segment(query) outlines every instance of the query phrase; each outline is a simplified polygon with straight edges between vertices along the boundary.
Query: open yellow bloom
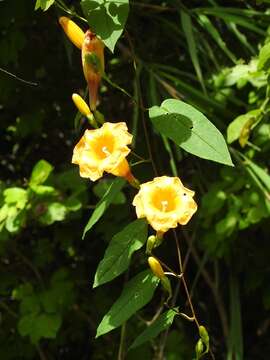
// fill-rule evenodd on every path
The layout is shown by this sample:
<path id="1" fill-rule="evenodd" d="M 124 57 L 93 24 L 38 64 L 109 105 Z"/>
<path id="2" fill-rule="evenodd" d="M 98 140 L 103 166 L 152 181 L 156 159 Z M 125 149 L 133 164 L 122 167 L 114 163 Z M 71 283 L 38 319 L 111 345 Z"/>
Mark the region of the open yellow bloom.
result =
<path id="1" fill-rule="evenodd" d="M 126 146 L 132 142 L 132 135 L 128 131 L 126 124 L 123 122 L 115 123 L 105 122 L 100 129 L 86 130 L 82 137 L 75 147 L 73 152 L 72 163 L 79 165 L 80 171 L 80 175 L 85 178 L 88 178 L 93 181 L 97 180 L 103 176 L 104 171 L 115 175 L 123 177 L 130 181 L 133 179 L 128 162 L 127 162 L 126 157 L 131 150 Z"/>
<path id="2" fill-rule="evenodd" d="M 163 233 L 167 231 L 171 228 L 177 227 L 178 223 L 182 225 L 186 225 L 197 209 L 197 203 L 193 200 L 194 192 L 184 187 L 182 183 L 178 177 L 161 176 L 156 178 L 152 181 L 142 184 L 138 193 L 133 200 L 133 204 L 136 208 L 136 213 L 138 218 L 146 218 L 150 225 L 157 231 Z"/>

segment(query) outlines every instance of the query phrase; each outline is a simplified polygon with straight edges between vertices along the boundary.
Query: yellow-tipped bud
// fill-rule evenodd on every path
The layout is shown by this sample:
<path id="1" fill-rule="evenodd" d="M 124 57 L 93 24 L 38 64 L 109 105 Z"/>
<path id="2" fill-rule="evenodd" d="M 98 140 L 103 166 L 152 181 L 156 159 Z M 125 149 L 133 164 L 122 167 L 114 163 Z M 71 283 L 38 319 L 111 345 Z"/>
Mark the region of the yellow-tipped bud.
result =
<path id="1" fill-rule="evenodd" d="M 81 96 L 75 93 L 72 95 L 72 99 L 74 103 L 77 108 L 83 115 L 87 116 L 91 114 L 90 108 L 89 107 L 85 101 L 83 100 Z"/>
<path id="2" fill-rule="evenodd" d="M 75 23 L 70 19 L 64 16 L 59 18 L 59 23 L 62 27 L 64 31 L 70 40 L 77 48 L 81 49 L 84 39 L 84 33 L 82 29 Z"/>
<path id="3" fill-rule="evenodd" d="M 148 263 L 154 275 L 158 277 L 160 279 L 164 278 L 165 276 L 164 272 L 161 265 L 160 264 L 158 260 L 153 257 L 149 257 L 148 259 Z"/>
<path id="4" fill-rule="evenodd" d="M 101 79 L 104 72 L 104 46 L 101 40 L 97 38 L 97 36 L 89 30 L 85 34 L 82 46 L 82 62 L 84 75 L 88 85 L 89 91 L 89 95 L 90 107 L 92 111 L 96 111 L 96 107 L 98 91 Z"/>

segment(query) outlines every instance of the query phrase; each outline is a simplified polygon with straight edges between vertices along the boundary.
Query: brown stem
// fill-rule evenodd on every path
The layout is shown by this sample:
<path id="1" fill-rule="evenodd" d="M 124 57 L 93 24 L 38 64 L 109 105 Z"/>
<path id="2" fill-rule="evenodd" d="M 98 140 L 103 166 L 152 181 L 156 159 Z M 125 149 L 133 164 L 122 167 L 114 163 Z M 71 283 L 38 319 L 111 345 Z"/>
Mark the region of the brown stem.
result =
<path id="1" fill-rule="evenodd" d="M 228 321 L 226 313 L 224 304 L 220 295 L 219 294 L 218 290 L 216 287 L 214 282 L 209 274 L 205 268 L 202 268 L 201 271 L 203 277 L 205 281 L 211 290 L 213 294 L 214 299 L 220 319 L 223 333 L 225 339 L 228 339 L 229 334 L 229 330 Z M 193 257 L 198 266 L 200 266 L 200 259 L 198 254 L 195 248 L 190 244 L 189 243 L 187 234 L 184 231 L 184 236 L 186 239 L 188 243 Z"/>
<path id="2" fill-rule="evenodd" d="M 181 273 L 183 274 L 181 279 L 179 280 L 183 282 L 183 283 L 185 291 L 189 305 L 190 309 L 192 313 L 192 317 L 193 317 L 199 332 L 199 322 L 196 315 L 192 301 L 185 278 L 184 274 L 184 270 L 182 260 L 181 251 L 179 241 L 177 234 L 175 230 L 173 230 L 175 240 L 177 251 L 179 264 L 180 272 Z M 209 349 L 209 352 L 213 360 L 215 359 L 214 355 L 211 349 Z"/>

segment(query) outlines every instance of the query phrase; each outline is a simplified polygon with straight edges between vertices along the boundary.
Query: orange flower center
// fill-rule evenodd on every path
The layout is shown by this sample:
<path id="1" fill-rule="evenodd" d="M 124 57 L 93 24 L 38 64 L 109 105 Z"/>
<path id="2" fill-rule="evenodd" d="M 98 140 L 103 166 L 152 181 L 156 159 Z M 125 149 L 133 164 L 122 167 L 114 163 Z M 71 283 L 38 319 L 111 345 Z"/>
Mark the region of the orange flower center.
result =
<path id="1" fill-rule="evenodd" d="M 157 188 L 152 195 L 152 205 L 158 210 L 162 212 L 167 212 L 174 211 L 176 207 L 176 196 L 175 192 L 171 189 L 162 188 L 164 189 Z"/>
<path id="2" fill-rule="evenodd" d="M 115 143 L 114 139 L 111 135 L 107 134 L 106 134 L 99 137 L 94 141 L 92 145 L 92 149 L 94 152 L 96 157 L 100 160 L 102 160 L 108 157 L 113 153 L 114 149 L 114 143 Z"/>

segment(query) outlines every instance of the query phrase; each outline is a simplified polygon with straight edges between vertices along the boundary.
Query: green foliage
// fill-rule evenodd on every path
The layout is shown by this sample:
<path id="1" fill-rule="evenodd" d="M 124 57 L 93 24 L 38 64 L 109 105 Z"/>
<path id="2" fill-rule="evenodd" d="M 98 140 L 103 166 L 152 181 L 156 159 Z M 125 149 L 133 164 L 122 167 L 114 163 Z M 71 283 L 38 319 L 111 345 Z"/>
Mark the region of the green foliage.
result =
<path id="1" fill-rule="evenodd" d="M 157 320 L 156 320 L 139 335 L 130 346 L 130 349 L 135 348 L 141 345 L 146 342 L 151 340 L 172 325 L 174 318 L 177 314 L 176 309 L 171 309 L 160 315 Z"/>
<path id="2" fill-rule="evenodd" d="M 122 293 L 115 303 L 113 305 L 109 311 L 103 318 L 101 322 L 98 327 L 96 337 L 98 337 L 120 326 L 134 314 L 149 302 L 153 296 L 155 290 L 159 282 L 159 279 L 153 275 L 148 270 L 140 273 L 133 278 L 126 284 Z"/>
<path id="3" fill-rule="evenodd" d="M 270 350 L 267 318 L 270 305 L 269 266 L 270 163 L 269 86 L 269 1 L 243 2 L 208 1 L 203 4 L 195 0 L 178 2 L 149 0 L 142 2 L 87 0 L 38 0 L 0 1 L 0 77 L 1 145 L 0 168 L 0 358 L 7 360 L 33 360 L 43 358 L 118 359 L 151 359 L 164 357 L 169 360 L 183 360 L 209 356 L 204 353 L 209 347 L 217 359 L 263 360 Z M 81 179 L 71 160 L 73 148 L 89 122 L 83 117 L 78 117 L 69 96 L 74 92 L 84 93 L 80 55 L 62 34 L 57 22 L 58 16 L 68 16 L 85 30 L 87 24 L 102 39 L 109 50 L 105 51 L 106 82 L 101 87 L 98 111 L 104 114 L 106 121 L 125 121 L 134 136 L 129 160 L 135 175 L 143 182 L 164 174 L 182 177 L 183 184 L 195 190 L 199 210 L 188 225 L 177 229 L 188 287 L 192 290 L 192 299 L 199 319 L 210 331 L 206 334 L 172 311 L 176 307 L 190 315 L 183 285 L 175 292 L 181 279 L 168 274 L 174 296 L 168 299 L 161 286 L 155 291 L 158 280 L 148 272 L 139 273 L 147 267 L 143 246 L 148 235 L 145 220 L 135 220 L 135 211 L 131 203 L 137 191 L 120 180 L 107 176 L 94 184 L 87 179 Z M 160 247 L 152 249 L 153 254 L 169 265 L 172 271 L 178 271 L 179 267 L 173 233 L 169 231 Z M 89 215 L 92 211 L 86 230 L 87 241 L 81 242 L 80 235 Z M 97 325 L 109 308 L 97 332 L 98 340 L 93 340 Z M 89 291 L 93 281 L 97 289 Z M 229 153 L 223 135 L 229 144 Z"/>
<path id="4" fill-rule="evenodd" d="M 96 287 L 107 282 L 112 280 L 119 275 L 125 271 L 128 267 L 130 263 L 132 254 L 143 246 L 146 241 L 147 237 L 147 224 L 144 219 L 138 219 L 128 225 L 120 232 L 113 237 L 105 253 L 104 257 L 99 264 L 96 273 L 93 287 Z"/>
<path id="5" fill-rule="evenodd" d="M 55 339 L 62 323 L 62 314 L 74 303 L 74 294 L 73 283 L 68 278 L 68 273 L 63 269 L 55 273 L 52 277 L 50 282 L 50 286 L 47 290 L 35 291 L 30 283 L 23 284 L 13 290 L 12 297 L 16 300 L 20 301 L 20 319 L 18 323 L 18 330 L 21 336 L 29 336 L 33 344 L 36 344 L 43 338 Z"/>
<path id="6" fill-rule="evenodd" d="M 88 0 L 82 0 L 81 5 L 84 13 L 88 21 L 89 26 L 97 34 L 113 54 L 115 46 L 117 41 L 123 32 L 128 15 L 129 11 L 129 0 L 94 0 L 96 1 Z"/>
<path id="7" fill-rule="evenodd" d="M 55 1 L 56 0 L 36 0 L 35 10 L 39 9 L 39 8 L 43 10 L 44 11 L 48 10 L 50 6 L 51 7 L 52 6 Z"/>
<path id="8" fill-rule="evenodd" d="M 53 170 L 53 166 L 46 161 L 44 160 L 40 160 L 35 166 L 32 171 L 29 184 L 30 186 L 31 187 L 37 185 L 43 184 L 47 179 L 50 174 Z"/>
<path id="9" fill-rule="evenodd" d="M 150 109 L 149 114 L 151 120 L 156 129 L 162 134 L 170 138 L 179 146 L 188 152 L 198 156 L 202 158 L 214 161 L 228 165 L 233 165 L 224 139 L 222 135 L 216 127 L 199 111 L 187 104 L 178 100 L 168 99 L 163 102 L 160 107 L 155 106 Z"/>
<path id="10" fill-rule="evenodd" d="M 94 211 L 91 216 L 87 224 L 84 229 L 83 235 L 83 239 L 84 238 L 86 234 L 97 222 L 102 216 L 111 203 L 115 202 L 115 197 L 118 195 L 125 183 L 123 179 L 119 177 L 114 180 L 109 187 L 102 198 L 101 199 L 96 206 Z"/>

